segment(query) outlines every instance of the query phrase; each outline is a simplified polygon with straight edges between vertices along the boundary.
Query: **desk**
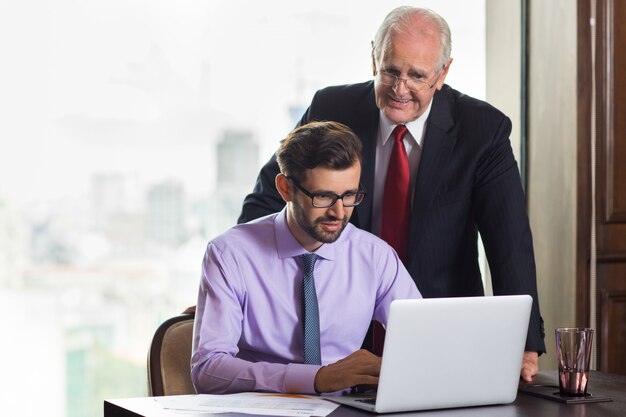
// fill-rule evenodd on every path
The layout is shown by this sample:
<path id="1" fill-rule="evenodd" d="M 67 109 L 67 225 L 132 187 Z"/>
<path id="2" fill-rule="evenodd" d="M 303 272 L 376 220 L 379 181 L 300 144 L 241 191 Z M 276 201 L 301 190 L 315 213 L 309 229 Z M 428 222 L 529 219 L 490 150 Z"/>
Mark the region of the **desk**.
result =
<path id="1" fill-rule="evenodd" d="M 548 416 L 569 417 L 626 417 L 626 376 L 613 375 L 593 371 L 590 375 L 588 392 L 613 398 L 613 402 L 605 402 L 569 405 L 536 397 L 523 393 L 519 393 L 515 402 L 509 405 L 504 405 L 427 411 L 389 414 L 390 417 L 410 416 L 419 417 L 532 417 Z M 163 409 L 150 397 L 138 398 L 104 400 L 104 417 L 172 417 L 181 415 Z M 331 417 L 370 417 L 376 415 L 370 413 L 356 410 L 349 407 L 341 406 L 328 416 Z M 549 384 L 558 384 L 556 371 L 538 373 L 532 383 Z M 200 414 L 183 414 L 187 417 L 199 417 L 204 415 Z"/>

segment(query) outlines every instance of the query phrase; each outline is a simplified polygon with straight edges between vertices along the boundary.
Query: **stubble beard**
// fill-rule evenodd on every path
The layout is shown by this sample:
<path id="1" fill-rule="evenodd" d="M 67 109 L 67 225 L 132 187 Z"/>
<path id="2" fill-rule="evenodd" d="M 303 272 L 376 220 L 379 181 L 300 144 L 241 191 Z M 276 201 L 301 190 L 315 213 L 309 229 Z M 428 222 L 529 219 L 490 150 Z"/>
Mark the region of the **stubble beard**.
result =
<path id="1" fill-rule="evenodd" d="M 345 216 L 341 219 L 331 216 L 323 216 L 317 218 L 310 223 L 304 214 L 304 210 L 300 203 L 294 200 L 294 217 L 299 226 L 310 236 L 318 242 L 327 243 L 333 243 L 338 239 L 348 223 L 349 217 Z M 341 227 L 337 230 L 333 232 L 327 232 L 322 229 L 321 222 L 341 220 Z"/>

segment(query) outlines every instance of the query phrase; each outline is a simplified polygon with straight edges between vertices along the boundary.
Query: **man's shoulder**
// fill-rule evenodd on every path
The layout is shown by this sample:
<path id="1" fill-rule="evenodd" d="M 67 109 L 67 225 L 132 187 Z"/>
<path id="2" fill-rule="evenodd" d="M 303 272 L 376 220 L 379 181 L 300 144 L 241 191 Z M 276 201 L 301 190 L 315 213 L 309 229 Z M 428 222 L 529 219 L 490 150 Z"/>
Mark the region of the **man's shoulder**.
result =
<path id="1" fill-rule="evenodd" d="M 239 224 L 229 229 L 211 240 L 210 244 L 213 245 L 222 252 L 231 251 L 243 251 L 253 250 L 257 248 L 266 248 L 269 243 L 274 240 L 275 232 L 275 219 L 279 213 L 274 213 L 245 223 Z"/>
<path id="2" fill-rule="evenodd" d="M 490 117 L 506 117 L 504 113 L 497 108 L 485 101 L 476 98 L 461 92 L 445 84 L 435 97 L 451 106 L 453 112 L 455 117 L 467 117 L 472 118 L 479 114 L 483 114 Z"/>
<path id="3" fill-rule="evenodd" d="M 375 103 L 374 86 L 373 81 L 363 83 L 331 86 L 318 90 L 313 99 L 306 115 L 307 121 L 320 120 L 331 120 L 340 122 L 352 127 L 363 123 L 362 119 L 377 111 Z"/>
<path id="4" fill-rule="evenodd" d="M 317 91 L 316 97 L 321 97 L 325 98 L 338 96 L 342 98 L 351 97 L 353 98 L 361 96 L 368 95 L 373 92 L 374 85 L 373 81 L 368 81 L 360 83 L 339 85 L 329 86 L 324 88 Z"/>
<path id="5" fill-rule="evenodd" d="M 347 111 L 351 112 L 360 107 L 369 100 L 374 104 L 374 92 L 373 81 L 362 83 L 330 86 L 317 91 L 312 101 L 311 106 L 314 111 L 335 110 Z"/>
<path id="6" fill-rule="evenodd" d="M 356 245 L 356 247 L 372 249 L 385 252 L 391 252 L 392 250 L 391 246 L 385 241 L 379 237 L 368 231 L 359 228 L 350 223 L 349 222 L 343 233 L 346 241 Z"/>

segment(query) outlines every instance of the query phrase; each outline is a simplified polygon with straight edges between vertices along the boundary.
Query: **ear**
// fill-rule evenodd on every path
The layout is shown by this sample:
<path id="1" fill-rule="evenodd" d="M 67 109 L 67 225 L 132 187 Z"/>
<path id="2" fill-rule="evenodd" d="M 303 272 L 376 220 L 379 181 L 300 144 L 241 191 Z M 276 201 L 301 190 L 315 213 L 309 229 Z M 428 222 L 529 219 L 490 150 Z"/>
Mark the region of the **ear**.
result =
<path id="1" fill-rule="evenodd" d="M 441 90 L 445 82 L 445 79 L 449 70 L 451 64 L 453 60 L 451 57 L 446 65 L 445 65 L 439 78 L 437 81 L 436 88 L 437 90 Z"/>
<path id="2" fill-rule="evenodd" d="M 376 76 L 377 74 L 376 62 L 374 52 L 374 43 L 372 40 L 371 45 L 371 50 L 372 66 L 373 76 Z"/>
<path id="3" fill-rule="evenodd" d="M 278 192 L 281 196 L 285 202 L 289 202 L 292 200 L 291 195 L 291 183 L 284 174 L 280 173 L 275 177 L 275 185 Z"/>

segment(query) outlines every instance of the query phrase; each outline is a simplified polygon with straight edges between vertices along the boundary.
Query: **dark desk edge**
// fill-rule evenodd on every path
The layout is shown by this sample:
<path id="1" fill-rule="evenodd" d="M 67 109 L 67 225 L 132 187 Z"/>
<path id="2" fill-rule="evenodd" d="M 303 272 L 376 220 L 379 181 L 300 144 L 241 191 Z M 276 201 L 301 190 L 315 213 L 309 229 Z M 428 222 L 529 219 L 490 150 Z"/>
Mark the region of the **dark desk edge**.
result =
<path id="1" fill-rule="evenodd" d="M 117 405 L 106 400 L 104 400 L 104 415 L 113 415 L 121 417 L 144 417 L 141 415 L 133 412 L 123 407 Z"/>

